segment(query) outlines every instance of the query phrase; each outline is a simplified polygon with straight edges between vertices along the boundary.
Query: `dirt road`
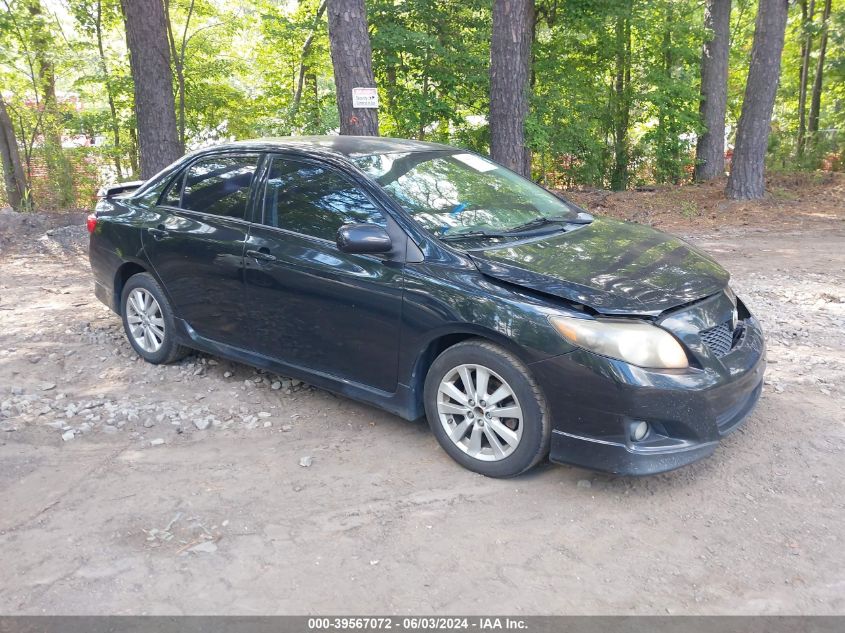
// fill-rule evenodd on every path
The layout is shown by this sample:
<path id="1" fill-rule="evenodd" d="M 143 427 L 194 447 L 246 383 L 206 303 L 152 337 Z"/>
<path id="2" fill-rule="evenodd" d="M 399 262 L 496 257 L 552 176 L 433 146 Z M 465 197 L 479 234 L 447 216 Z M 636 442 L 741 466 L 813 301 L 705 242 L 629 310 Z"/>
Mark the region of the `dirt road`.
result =
<path id="1" fill-rule="evenodd" d="M 734 285 L 765 324 L 771 364 L 764 396 L 743 430 L 728 438 L 711 459 L 672 473 L 643 479 L 618 478 L 547 464 L 527 476 L 505 481 L 486 479 L 458 468 L 439 448 L 425 426 L 218 358 L 192 356 L 172 367 L 154 367 L 138 361 L 122 334 L 119 320 L 94 299 L 78 229 L 59 229 L 37 241 L 45 226 L 29 226 L 32 243 L 0 253 L 0 613 L 47 614 L 517 613 L 536 614 L 612 613 L 845 613 L 845 306 L 845 228 L 840 220 L 782 233 L 739 229 L 692 238 L 734 272 Z M 314 458 L 311 467 L 299 466 L 303 456 Z"/>

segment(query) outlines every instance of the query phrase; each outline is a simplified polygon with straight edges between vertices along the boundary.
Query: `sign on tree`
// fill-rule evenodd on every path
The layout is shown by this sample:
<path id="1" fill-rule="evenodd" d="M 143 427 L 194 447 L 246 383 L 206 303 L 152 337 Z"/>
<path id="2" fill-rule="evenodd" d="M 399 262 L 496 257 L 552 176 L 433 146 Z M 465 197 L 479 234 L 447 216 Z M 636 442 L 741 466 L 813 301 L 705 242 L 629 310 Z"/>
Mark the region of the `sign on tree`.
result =
<path id="1" fill-rule="evenodd" d="M 356 87 L 352 89 L 353 108 L 379 108 L 378 97 L 378 93 L 376 88 L 362 87 Z"/>

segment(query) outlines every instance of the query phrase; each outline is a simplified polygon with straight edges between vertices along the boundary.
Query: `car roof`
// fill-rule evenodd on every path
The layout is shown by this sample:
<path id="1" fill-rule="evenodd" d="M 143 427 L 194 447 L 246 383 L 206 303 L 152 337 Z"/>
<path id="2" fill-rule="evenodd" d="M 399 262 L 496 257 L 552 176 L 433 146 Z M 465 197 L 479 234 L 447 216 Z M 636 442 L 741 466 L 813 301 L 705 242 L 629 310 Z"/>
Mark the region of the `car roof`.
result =
<path id="1" fill-rule="evenodd" d="M 396 138 L 365 136 L 325 136 L 272 137 L 236 142 L 204 148 L 199 152 L 217 149 L 226 149 L 281 150 L 279 149 L 307 152 L 328 153 L 349 158 L 353 157 L 393 153 L 404 153 L 430 151 L 452 151 L 456 149 L 443 144 Z"/>
<path id="2" fill-rule="evenodd" d="M 188 163 L 207 154 L 229 150 L 271 151 L 287 150 L 304 154 L 323 155 L 332 155 L 344 158 L 350 158 L 382 154 L 442 151 L 461 151 L 456 148 L 443 144 L 396 138 L 366 136 L 314 135 L 307 136 L 270 137 L 211 145 L 193 150 L 143 183 L 132 195 L 138 196 L 142 194 L 157 183 L 181 169 Z"/>

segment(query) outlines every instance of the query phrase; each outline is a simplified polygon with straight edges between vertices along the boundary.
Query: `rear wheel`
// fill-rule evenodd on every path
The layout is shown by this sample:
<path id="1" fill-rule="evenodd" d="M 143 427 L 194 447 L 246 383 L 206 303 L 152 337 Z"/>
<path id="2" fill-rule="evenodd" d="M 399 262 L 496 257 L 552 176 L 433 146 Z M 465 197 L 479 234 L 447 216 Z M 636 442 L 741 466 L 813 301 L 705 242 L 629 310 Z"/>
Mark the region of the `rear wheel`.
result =
<path id="1" fill-rule="evenodd" d="M 178 344 L 175 339 L 175 328 L 172 309 L 156 280 L 148 273 L 139 273 L 131 277 L 125 284 L 121 299 L 121 312 L 125 332 L 130 343 L 136 352 L 147 361 L 154 364 L 166 364 L 177 360 L 187 354 L 188 349 Z"/>
<path id="2" fill-rule="evenodd" d="M 426 378 L 425 391 L 425 406 L 429 424 L 442 447 L 456 461 L 470 470 L 492 477 L 511 477 L 530 469 L 547 455 L 550 429 L 545 401 L 538 386 L 525 365 L 506 350 L 485 341 L 469 340 L 447 349 L 433 363 Z"/>

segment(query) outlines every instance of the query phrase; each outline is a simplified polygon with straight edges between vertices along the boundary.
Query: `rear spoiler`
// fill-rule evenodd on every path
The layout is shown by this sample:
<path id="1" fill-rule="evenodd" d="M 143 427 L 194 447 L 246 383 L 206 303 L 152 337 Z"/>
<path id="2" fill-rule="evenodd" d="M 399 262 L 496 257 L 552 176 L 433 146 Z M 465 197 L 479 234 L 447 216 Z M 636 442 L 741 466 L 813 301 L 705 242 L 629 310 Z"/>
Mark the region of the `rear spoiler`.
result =
<path id="1" fill-rule="evenodd" d="M 132 181 L 111 185 L 101 187 L 96 196 L 101 199 L 110 198 L 123 194 L 129 193 L 137 189 L 147 181 Z"/>

